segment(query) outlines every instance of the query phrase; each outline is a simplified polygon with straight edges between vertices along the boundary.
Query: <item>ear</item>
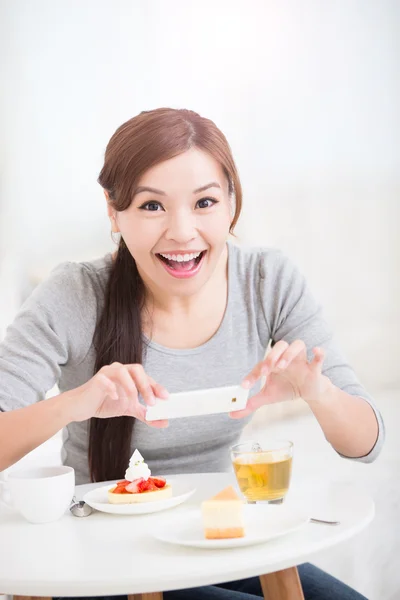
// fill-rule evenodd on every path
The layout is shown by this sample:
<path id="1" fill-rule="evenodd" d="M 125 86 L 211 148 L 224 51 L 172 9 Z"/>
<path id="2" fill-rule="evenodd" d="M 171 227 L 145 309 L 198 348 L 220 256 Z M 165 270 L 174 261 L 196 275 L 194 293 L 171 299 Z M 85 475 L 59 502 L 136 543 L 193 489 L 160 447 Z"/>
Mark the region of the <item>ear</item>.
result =
<path id="1" fill-rule="evenodd" d="M 114 233 L 119 233 L 119 228 L 117 222 L 117 212 L 111 205 L 108 193 L 105 189 L 104 194 L 106 199 L 107 205 L 107 213 L 109 217 L 111 225 L 111 231 Z"/>

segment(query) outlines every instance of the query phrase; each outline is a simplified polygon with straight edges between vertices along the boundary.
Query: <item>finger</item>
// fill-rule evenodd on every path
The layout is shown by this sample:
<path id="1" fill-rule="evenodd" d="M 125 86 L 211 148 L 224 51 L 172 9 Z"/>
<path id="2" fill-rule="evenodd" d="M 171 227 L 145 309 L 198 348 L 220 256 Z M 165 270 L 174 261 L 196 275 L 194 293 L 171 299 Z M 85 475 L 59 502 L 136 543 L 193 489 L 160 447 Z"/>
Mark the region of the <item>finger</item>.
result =
<path id="1" fill-rule="evenodd" d="M 137 400 L 133 405 L 131 404 L 127 409 L 124 416 L 130 416 L 135 418 L 148 425 L 149 426 L 157 428 L 164 428 L 169 426 L 169 422 L 166 420 L 161 420 L 149 422 L 146 418 L 147 408 Z"/>
<path id="2" fill-rule="evenodd" d="M 261 376 L 261 371 L 263 366 L 263 362 L 259 362 L 253 369 L 243 380 L 241 384 L 241 386 L 245 389 L 250 389 Z"/>
<path id="3" fill-rule="evenodd" d="M 124 377 L 125 369 L 124 365 L 118 362 L 115 362 L 110 365 L 105 366 L 99 371 L 104 375 L 114 382 L 116 387 L 118 398 L 129 398 L 133 395 L 137 396 L 137 392 L 136 387 L 128 373 L 128 378 Z"/>
<path id="4" fill-rule="evenodd" d="M 265 404 L 265 398 L 263 398 L 258 394 L 248 400 L 247 404 L 245 409 L 229 413 L 229 416 L 234 419 L 240 419 L 248 416 L 256 410 Z"/>
<path id="5" fill-rule="evenodd" d="M 259 378 L 267 374 L 273 370 L 277 362 L 290 345 L 282 339 L 275 344 L 273 348 L 268 355 L 265 360 L 258 363 L 248 376 L 246 376 L 242 383 L 242 387 L 246 389 L 250 389 L 256 382 Z"/>
<path id="6" fill-rule="evenodd" d="M 310 365 L 313 370 L 318 373 L 321 373 L 326 354 L 324 349 L 319 347 L 315 347 L 317 348 L 313 348 L 313 351 L 314 357 Z"/>
<path id="7" fill-rule="evenodd" d="M 167 399 L 169 395 L 169 393 L 166 388 L 159 384 L 155 382 L 155 381 L 152 377 L 148 376 L 148 378 L 154 394 L 156 398 L 163 399 Z"/>
<path id="8" fill-rule="evenodd" d="M 265 360 L 263 361 L 261 371 L 261 375 L 266 375 L 270 373 L 275 367 L 278 362 L 289 347 L 289 343 L 283 340 L 279 340 L 274 346 L 267 356 Z"/>
<path id="9" fill-rule="evenodd" d="M 138 391 L 141 395 L 146 404 L 152 406 L 155 404 L 155 399 L 152 387 L 148 377 L 143 368 L 142 365 L 127 365 L 126 368 L 131 375 L 134 381 Z"/>
<path id="10" fill-rule="evenodd" d="M 116 384 L 110 379 L 102 373 L 98 373 L 97 377 L 97 381 L 102 391 L 109 396 L 114 400 L 118 400 L 118 393 Z"/>
<path id="11" fill-rule="evenodd" d="M 169 422 L 168 420 L 164 420 L 150 421 L 145 420 L 145 423 L 151 427 L 158 428 L 165 428 L 169 426 Z"/>
<path id="12" fill-rule="evenodd" d="M 249 416 L 253 411 L 249 409 L 244 409 L 242 410 L 229 413 L 229 417 L 233 419 L 240 419 Z"/>
<path id="13" fill-rule="evenodd" d="M 120 367 L 116 367 L 113 374 L 113 379 L 119 387 L 119 394 L 126 397 L 130 399 L 137 399 L 138 393 L 137 388 L 130 374 L 125 367 L 121 365 Z"/>
<path id="14" fill-rule="evenodd" d="M 117 376 L 119 369 L 123 368 L 123 364 L 115 362 L 110 365 L 106 365 L 102 367 L 99 371 L 97 375 L 105 378 L 113 382 L 115 386 L 115 390 L 114 399 L 117 399 L 125 395 L 125 393 L 122 388 L 119 382 L 118 376 Z"/>
<path id="15" fill-rule="evenodd" d="M 279 360 L 276 365 L 278 369 L 283 369 L 287 368 L 290 364 L 298 355 L 302 353 L 306 353 L 306 347 L 305 343 L 301 340 L 296 340 L 291 344 L 281 356 Z"/>
<path id="16" fill-rule="evenodd" d="M 143 405 L 137 400 L 133 403 L 131 403 L 125 413 L 127 417 L 128 416 L 131 416 L 141 421 L 142 422 L 146 422 L 146 407 Z"/>

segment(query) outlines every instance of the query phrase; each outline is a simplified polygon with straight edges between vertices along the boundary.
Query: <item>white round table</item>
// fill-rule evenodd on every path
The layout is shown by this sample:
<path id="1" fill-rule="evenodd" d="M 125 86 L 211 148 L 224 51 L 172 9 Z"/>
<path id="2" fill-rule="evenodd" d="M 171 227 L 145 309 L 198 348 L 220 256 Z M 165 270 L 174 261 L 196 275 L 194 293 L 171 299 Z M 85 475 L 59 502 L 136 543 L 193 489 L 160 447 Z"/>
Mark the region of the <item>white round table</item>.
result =
<path id="1" fill-rule="evenodd" d="M 241 548 L 218 550 L 195 549 L 162 543 L 151 537 L 148 531 L 154 528 L 156 519 L 168 519 L 168 513 L 185 510 L 189 506 L 195 506 L 227 485 L 235 483 L 233 474 L 199 474 L 181 476 L 197 487 L 197 492 L 181 506 L 151 515 L 137 516 L 124 516 L 93 512 L 88 518 L 76 518 L 68 512 L 60 521 L 42 525 L 30 524 L 12 510 L 0 505 L 0 593 L 29 596 L 93 596 L 127 594 L 132 595 L 159 592 L 219 583 L 286 570 L 297 572 L 293 567 L 311 559 L 318 553 L 353 536 L 367 526 L 374 516 L 374 505 L 372 500 L 351 486 L 320 485 L 291 489 L 285 502 L 303 503 L 311 517 L 341 521 L 337 527 L 309 523 L 298 531 L 263 544 Z M 86 491 L 102 484 L 91 484 L 75 488 L 77 497 L 82 498 Z"/>

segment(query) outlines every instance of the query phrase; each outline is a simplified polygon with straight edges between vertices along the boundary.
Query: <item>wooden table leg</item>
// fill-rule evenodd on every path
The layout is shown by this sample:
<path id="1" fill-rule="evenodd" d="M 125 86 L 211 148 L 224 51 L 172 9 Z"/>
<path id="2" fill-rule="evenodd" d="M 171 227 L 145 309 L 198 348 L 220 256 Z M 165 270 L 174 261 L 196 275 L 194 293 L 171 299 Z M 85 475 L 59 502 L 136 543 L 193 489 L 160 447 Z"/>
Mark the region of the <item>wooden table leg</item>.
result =
<path id="1" fill-rule="evenodd" d="M 128 600 L 163 600 L 163 592 L 156 592 L 154 593 L 146 593 L 140 594 L 128 595 Z M 20 596 L 14 595 L 12 600 L 52 600 L 52 597 L 40 597 L 24 596 Z"/>
<path id="2" fill-rule="evenodd" d="M 52 600 L 52 598 L 50 597 L 37 597 L 27 596 L 13 595 L 13 600 Z"/>
<path id="3" fill-rule="evenodd" d="M 297 568 L 293 567 L 265 575 L 260 576 L 260 581 L 264 597 L 264 600 L 304 600 L 303 592 Z"/>
<path id="4" fill-rule="evenodd" d="M 156 592 L 152 593 L 148 593 L 138 594 L 128 595 L 128 600 L 163 600 L 163 593 L 161 592 Z"/>

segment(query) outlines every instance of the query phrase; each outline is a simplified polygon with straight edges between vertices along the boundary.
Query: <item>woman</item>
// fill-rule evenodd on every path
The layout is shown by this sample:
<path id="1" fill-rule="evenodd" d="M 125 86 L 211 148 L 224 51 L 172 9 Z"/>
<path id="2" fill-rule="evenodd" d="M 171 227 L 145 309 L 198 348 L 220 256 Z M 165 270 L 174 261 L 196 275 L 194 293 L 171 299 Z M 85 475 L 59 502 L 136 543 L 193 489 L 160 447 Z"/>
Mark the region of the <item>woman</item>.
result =
<path id="1" fill-rule="evenodd" d="M 241 185 L 227 140 L 212 122 L 188 110 L 160 109 L 143 113 L 122 125 L 113 135 L 107 147 L 99 182 L 105 193 L 112 232 L 120 237 L 117 253 L 92 262 L 63 264 L 31 295 L 8 330 L 0 351 L 0 471 L 11 465 L 64 427 L 63 461 L 75 469 L 77 483 L 115 479 L 122 477 L 134 448 L 138 447 L 154 473 L 225 471 L 229 465 L 229 447 L 235 442 L 254 411 L 264 404 L 301 396 L 310 406 L 331 445 L 344 457 L 370 462 L 377 456 L 382 445 L 383 427 L 379 413 L 334 344 L 329 331 L 300 273 L 280 252 L 273 249 L 241 249 L 226 241 L 239 217 L 242 201 Z M 224 415 L 151 423 L 146 422 L 145 406 L 173 392 L 241 383 L 252 390 L 246 410 L 228 417 Z M 361 598 L 359 594 L 308 564 L 299 568 L 306 598 Z M 255 598 L 262 595 L 257 579 L 225 585 L 164 594 L 166 598 Z M 61 394 L 38 403 L 57 381 Z M 269 341 L 274 347 L 263 361 Z M 266 385 L 260 390 L 260 377 L 266 376 Z"/>

